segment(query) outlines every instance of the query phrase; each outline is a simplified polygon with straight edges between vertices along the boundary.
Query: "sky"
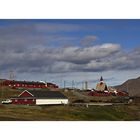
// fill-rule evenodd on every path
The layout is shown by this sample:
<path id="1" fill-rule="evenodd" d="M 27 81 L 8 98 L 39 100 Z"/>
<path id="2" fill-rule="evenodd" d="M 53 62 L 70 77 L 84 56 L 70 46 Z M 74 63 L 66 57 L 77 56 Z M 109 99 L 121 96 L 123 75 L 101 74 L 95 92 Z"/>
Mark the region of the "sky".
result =
<path id="1" fill-rule="evenodd" d="M 44 81 L 57 83 L 60 87 L 64 87 L 64 80 L 66 86 L 70 88 L 73 84 L 75 87 L 82 88 L 83 86 L 83 82 L 87 80 L 89 88 L 95 88 L 96 83 L 99 81 L 101 75 L 102 75 L 106 83 L 110 86 L 118 85 L 131 78 L 135 78 L 139 77 L 140 73 L 140 20 L 136 19 L 126 20 L 120 19 L 59 19 L 17 19 L 0 19 L 0 78 L 10 78 L 10 71 L 13 71 L 15 80 Z"/>

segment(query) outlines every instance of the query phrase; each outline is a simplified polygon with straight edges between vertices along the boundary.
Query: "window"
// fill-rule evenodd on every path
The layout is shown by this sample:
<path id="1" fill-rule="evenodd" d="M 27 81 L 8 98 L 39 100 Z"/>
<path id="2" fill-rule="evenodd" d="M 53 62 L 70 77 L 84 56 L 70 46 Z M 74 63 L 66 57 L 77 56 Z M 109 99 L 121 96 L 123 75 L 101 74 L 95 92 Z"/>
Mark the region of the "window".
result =
<path id="1" fill-rule="evenodd" d="M 27 99 L 23 100 L 26 102 L 27 102 Z"/>
<path id="2" fill-rule="evenodd" d="M 15 102 L 17 102 L 17 99 L 15 99 Z"/>

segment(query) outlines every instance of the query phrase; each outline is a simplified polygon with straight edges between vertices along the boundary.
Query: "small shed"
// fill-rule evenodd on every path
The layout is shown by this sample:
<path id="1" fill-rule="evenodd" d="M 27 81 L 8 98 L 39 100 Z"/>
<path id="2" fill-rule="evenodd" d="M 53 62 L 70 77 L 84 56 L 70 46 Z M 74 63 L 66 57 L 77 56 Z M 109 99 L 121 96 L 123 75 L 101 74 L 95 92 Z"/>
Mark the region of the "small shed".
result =
<path id="1" fill-rule="evenodd" d="M 51 105 L 64 104 L 68 104 L 68 98 L 61 93 L 62 92 L 56 91 L 50 91 L 34 90 L 24 90 L 19 96 L 15 98 L 11 98 L 12 102 L 12 104 L 23 104 L 27 105 L 25 104 L 30 105 Z"/>

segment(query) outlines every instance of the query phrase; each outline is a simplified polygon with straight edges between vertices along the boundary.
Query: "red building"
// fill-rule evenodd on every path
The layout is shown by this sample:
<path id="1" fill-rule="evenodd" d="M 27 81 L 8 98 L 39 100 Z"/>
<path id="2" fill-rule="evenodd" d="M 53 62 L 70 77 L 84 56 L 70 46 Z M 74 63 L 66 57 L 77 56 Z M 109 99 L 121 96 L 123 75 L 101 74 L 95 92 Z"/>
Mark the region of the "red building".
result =
<path id="1" fill-rule="evenodd" d="M 49 88 L 57 88 L 59 87 L 55 84 L 51 83 L 46 83 L 46 86 Z"/>
<path id="2" fill-rule="evenodd" d="M 2 86 L 7 86 L 13 88 L 26 88 L 24 89 L 31 88 L 31 89 L 38 88 L 42 88 L 40 89 L 45 88 L 58 88 L 58 86 L 52 83 L 45 83 L 41 82 L 27 81 L 21 81 L 9 80 L 5 80 L 2 82 Z"/>
<path id="3" fill-rule="evenodd" d="M 16 104 L 31 105 L 45 105 L 60 104 L 67 104 L 68 102 L 68 98 L 61 93 L 62 92 L 56 91 L 47 91 L 31 90 L 25 90 L 17 97 L 11 98 L 12 102 L 12 104 Z"/>

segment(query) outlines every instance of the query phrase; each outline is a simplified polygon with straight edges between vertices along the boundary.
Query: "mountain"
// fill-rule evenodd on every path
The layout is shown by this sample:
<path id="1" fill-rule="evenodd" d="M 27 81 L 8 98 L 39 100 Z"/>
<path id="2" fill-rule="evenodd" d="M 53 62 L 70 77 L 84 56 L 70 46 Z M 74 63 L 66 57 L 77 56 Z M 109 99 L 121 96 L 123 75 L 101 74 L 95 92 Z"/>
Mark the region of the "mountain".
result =
<path id="1" fill-rule="evenodd" d="M 140 98 L 140 77 L 139 77 L 135 79 L 132 79 L 128 80 L 121 85 L 115 86 L 116 89 L 126 91 L 128 92 L 130 96 L 139 96 Z"/>

